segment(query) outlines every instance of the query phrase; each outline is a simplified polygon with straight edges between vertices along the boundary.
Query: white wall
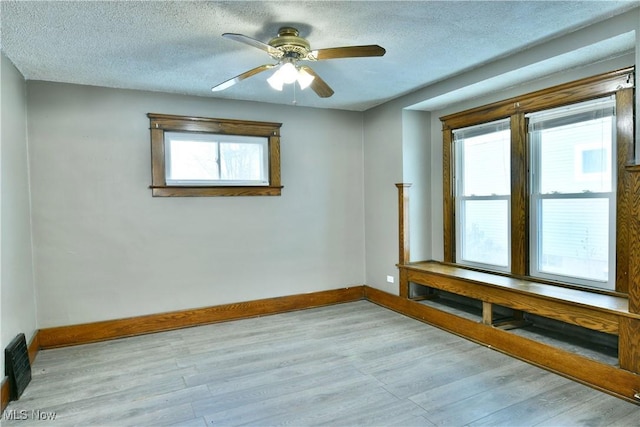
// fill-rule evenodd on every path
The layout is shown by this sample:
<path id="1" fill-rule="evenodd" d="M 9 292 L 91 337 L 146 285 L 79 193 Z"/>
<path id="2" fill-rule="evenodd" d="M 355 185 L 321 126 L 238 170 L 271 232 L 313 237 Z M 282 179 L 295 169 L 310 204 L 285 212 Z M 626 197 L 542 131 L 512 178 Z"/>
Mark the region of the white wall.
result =
<path id="1" fill-rule="evenodd" d="M 410 199 L 409 207 L 410 225 L 409 235 L 410 243 L 410 255 L 412 260 L 424 260 L 432 258 L 432 250 L 431 246 L 432 232 L 430 225 L 431 209 L 431 178 L 430 174 L 431 156 L 431 147 L 429 143 L 431 136 L 431 116 L 429 112 L 404 109 L 402 118 L 403 126 L 403 162 L 402 166 L 403 176 L 403 182 L 412 184 L 409 189 Z"/>
<path id="2" fill-rule="evenodd" d="M 398 215 L 397 190 L 395 183 L 403 183 L 402 168 L 402 111 L 393 101 L 368 111 L 364 115 L 364 174 L 365 214 L 364 218 L 366 241 L 366 284 L 391 293 L 397 293 L 397 280 L 393 284 L 386 282 L 386 275 L 392 275 L 397 279 L 398 245 Z"/>
<path id="3" fill-rule="evenodd" d="M 28 343 L 36 331 L 36 310 L 32 263 L 28 165 L 27 156 L 27 141 L 26 86 L 22 75 L 2 53 L 0 57 L 1 66 L 0 79 L 1 90 L 0 173 L 0 218 L 0 301 L 0 366 L 3 370 L 0 379 L 4 374 L 4 349 L 17 334 L 24 333 Z"/>
<path id="4" fill-rule="evenodd" d="M 304 108 L 42 82 L 28 82 L 29 135 L 32 178 L 33 227 L 35 254 L 35 279 L 39 304 L 38 323 L 40 328 L 81 323 L 340 288 L 364 283 L 362 113 Z M 281 129 L 282 197 L 151 198 L 150 145 L 148 112 L 278 122 L 284 123 Z"/>
<path id="5" fill-rule="evenodd" d="M 398 292 L 398 273 L 396 265 L 399 261 L 398 194 L 396 183 L 412 183 L 408 191 L 411 197 L 410 208 L 411 223 L 410 230 L 410 251 L 412 259 L 431 259 L 430 192 L 430 146 L 429 142 L 431 125 L 428 112 L 406 110 L 397 102 L 393 101 L 365 112 L 364 121 L 365 201 L 366 269 L 366 284 L 393 294 Z M 387 282 L 387 276 L 394 276 L 394 283 Z"/>

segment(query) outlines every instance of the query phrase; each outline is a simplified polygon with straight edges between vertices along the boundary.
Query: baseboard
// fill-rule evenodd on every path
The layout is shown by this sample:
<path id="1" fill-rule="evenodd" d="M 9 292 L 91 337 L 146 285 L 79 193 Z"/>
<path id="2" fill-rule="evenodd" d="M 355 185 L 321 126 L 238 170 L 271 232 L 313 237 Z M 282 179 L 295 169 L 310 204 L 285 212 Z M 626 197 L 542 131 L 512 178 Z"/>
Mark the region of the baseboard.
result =
<path id="1" fill-rule="evenodd" d="M 242 302 L 202 308 L 141 316 L 129 318 L 66 326 L 41 329 L 37 335 L 38 344 L 39 348 L 44 349 L 88 343 L 170 330 L 212 323 L 260 316 L 359 300 L 364 298 L 364 285 L 347 288 Z"/>
<path id="2" fill-rule="evenodd" d="M 121 338 L 212 323 L 260 316 L 359 300 L 364 298 L 364 285 L 347 288 L 244 302 L 203 308 L 91 323 L 36 330 L 28 345 L 29 361 L 33 364 L 40 350 Z M 7 376 L 1 380 L 0 395 L 0 417 L 10 401 L 10 384 Z"/>
<path id="3" fill-rule="evenodd" d="M 524 361 L 591 387 L 637 404 L 634 394 L 640 383 L 640 376 L 629 371 L 603 363 L 536 341 L 510 333 L 506 331 L 445 312 L 396 295 L 391 294 L 366 286 L 365 291 L 365 299 L 384 307 L 432 325 Z"/>
<path id="4" fill-rule="evenodd" d="M 38 350 L 107 340 L 225 321 L 236 320 L 365 299 L 384 307 L 435 326 L 558 374 L 629 401 L 638 403 L 628 391 L 637 389 L 640 376 L 628 371 L 602 363 L 535 341 L 427 306 L 414 301 L 367 286 L 358 286 L 348 288 L 258 300 L 180 311 L 76 325 L 42 329 L 35 334 L 29 347 L 30 359 L 36 355 Z M 5 398 L 8 394 L 8 382 L 4 379 L 2 385 L 2 403 L 6 408 Z"/>
<path id="5" fill-rule="evenodd" d="M 39 336 L 39 330 L 36 330 L 28 345 L 28 351 L 30 364 L 33 365 L 34 362 L 40 349 Z"/>
<path id="6" fill-rule="evenodd" d="M 10 397 L 10 388 L 9 384 L 8 377 L 4 376 L 0 384 L 0 419 L 5 409 L 8 405 Z"/>

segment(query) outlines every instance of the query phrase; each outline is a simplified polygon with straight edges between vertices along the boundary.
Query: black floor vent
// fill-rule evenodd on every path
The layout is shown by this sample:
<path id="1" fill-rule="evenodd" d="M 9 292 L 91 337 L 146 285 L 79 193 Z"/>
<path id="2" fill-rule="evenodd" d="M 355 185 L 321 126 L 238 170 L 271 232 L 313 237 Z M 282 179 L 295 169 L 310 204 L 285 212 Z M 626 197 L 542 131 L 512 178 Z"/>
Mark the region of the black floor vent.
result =
<path id="1" fill-rule="evenodd" d="M 29 383 L 31 379 L 31 369 L 25 335 L 22 333 L 15 337 L 5 350 L 5 373 L 9 379 L 11 395 L 10 400 L 17 400 Z"/>

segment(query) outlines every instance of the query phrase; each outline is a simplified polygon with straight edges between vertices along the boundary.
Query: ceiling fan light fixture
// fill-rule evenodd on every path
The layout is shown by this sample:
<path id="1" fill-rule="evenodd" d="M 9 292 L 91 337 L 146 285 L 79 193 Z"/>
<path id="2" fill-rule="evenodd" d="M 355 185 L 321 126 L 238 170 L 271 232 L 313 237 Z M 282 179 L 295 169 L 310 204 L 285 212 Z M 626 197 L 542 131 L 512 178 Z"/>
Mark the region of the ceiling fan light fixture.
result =
<path id="1" fill-rule="evenodd" d="M 292 62 L 286 62 L 280 66 L 267 81 L 272 88 L 282 92 L 284 84 L 289 84 L 297 82 L 302 90 L 306 89 L 313 81 L 315 77 L 303 69 L 298 68 Z"/>
<path id="2" fill-rule="evenodd" d="M 280 68 L 274 72 L 272 76 L 267 79 L 267 81 L 272 88 L 279 91 L 282 91 L 283 89 L 284 82 L 282 76 L 280 72 Z"/>
<path id="3" fill-rule="evenodd" d="M 283 83 L 288 84 L 294 83 L 298 77 L 298 71 L 294 64 L 290 62 L 285 62 L 280 68 L 278 72 L 280 73 Z"/>
<path id="4" fill-rule="evenodd" d="M 321 99 L 331 97 L 334 93 L 333 89 L 310 67 L 297 65 L 299 61 L 313 61 L 343 58 L 368 57 L 383 56 L 387 50 L 377 45 L 348 46 L 311 50 L 308 40 L 301 36 L 296 28 L 290 27 L 281 27 L 276 37 L 265 43 L 242 34 L 232 33 L 224 33 L 223 37 L 243 43 L 266 52 L 276 63 L 263 65 L 247 71 L 212 88 L 214 92 L 226 89 L 238 83 L 243 80 L 272 68 L 278 68 L 267 80 L 270 86 L 275 90 L 282 91 L 284 84 L 292 84 L 297 81 L 303 91 L 309 86 Z"/>
<path id="5" fill-rule="evenodd" d="M 312 83 L 315 78 L 316 77 L 310 74 L 305 70 L 303 69 L 298 70 L 298 75 L 297 80 L 302 90 L 306 89 Z"/>

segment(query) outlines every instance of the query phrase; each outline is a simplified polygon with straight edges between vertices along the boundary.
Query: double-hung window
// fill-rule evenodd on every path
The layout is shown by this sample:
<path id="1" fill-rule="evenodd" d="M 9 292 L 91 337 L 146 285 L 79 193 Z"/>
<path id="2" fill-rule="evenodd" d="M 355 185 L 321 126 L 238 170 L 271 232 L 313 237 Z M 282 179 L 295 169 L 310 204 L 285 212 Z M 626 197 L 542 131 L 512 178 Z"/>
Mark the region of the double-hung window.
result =
<path id="1" fill-rule="evenodd" d="M 531 276 L 568 281 L 588 286 L 615 289 L 615 190 L 615 97 L 607 97 L 559 108 L 528 114 L 531 157 L 531 200 L 530 204 L 531 222 Z"/>
<path id="2" fill-rule="evenodd" d="M 458 247 L 457 258 L 458 263 L 498 270 L 508 271 L 510 259 L 509 241 L 510 229 L 510 135 L 508 119 L 496 122 L 458 129 L 453 132 L 456 156 L 456 218 L 456 242 Z"/>
<path id="3" fill-rule="evenodd" d="M 628 269 L 632 260 L 628 238 L 633 193 L 628 165 L 634 162 L 633 110 L 634 94 L 634 69 L 627 68 L 546 89 L 443 117 L 443 249 L 445 262 L 485 271 L 600 292 L 627 293 L 629 288 Z"/>

